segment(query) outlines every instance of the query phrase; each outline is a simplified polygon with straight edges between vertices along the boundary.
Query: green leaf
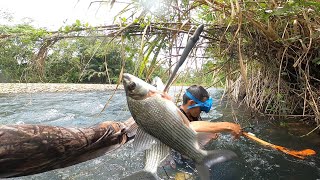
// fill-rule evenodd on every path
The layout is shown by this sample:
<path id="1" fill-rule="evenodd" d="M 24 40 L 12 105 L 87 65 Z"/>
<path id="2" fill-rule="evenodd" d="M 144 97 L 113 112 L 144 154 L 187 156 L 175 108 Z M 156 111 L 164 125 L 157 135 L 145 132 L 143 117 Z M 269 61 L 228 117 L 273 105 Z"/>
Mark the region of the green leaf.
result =
<path id="1" fill-rule="evenodd" d="M 315 64 L 320 65 L 320 57 L 318 57 L 314 59 L 311 61 Z"/>
<path id="2" fill-rule="evenodd" d="M 66 27 L 65 25 L 64 31 L 66 32 L 70 32 L 71 28 L 71 27 L 67 25 Z"/>
<path id="3" fill-rule="evenodd" d="M 81 26 L 81 24 L 80 20 L 77 19 L 75 25 L 79 27 Z"/>

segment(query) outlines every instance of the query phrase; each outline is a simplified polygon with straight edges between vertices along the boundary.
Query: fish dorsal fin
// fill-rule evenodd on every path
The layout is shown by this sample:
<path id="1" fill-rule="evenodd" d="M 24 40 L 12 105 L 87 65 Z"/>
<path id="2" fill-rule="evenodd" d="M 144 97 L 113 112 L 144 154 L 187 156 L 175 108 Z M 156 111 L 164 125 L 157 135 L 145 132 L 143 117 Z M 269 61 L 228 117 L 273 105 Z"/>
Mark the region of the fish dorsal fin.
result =
<path id="1" fill-rule="evenodd" d="M 136 135 L 133 142 L 133 147 L 137 152 L 142 151 L 148 149 L 150 149 L 152 145 L 160 141 L 148 134 L 143 130 L 140 128 L 138 128 Z"/>
<path id="2" fill-rule="evenodd" d="M 165 87 L 165 86 L 162 81 L 160 77 L 157 76 L 152 80 L 151 85 L 155 86 L 158 91 L 163 91 Z"/>
<path id="3" fill-rule="evenodd" d="M 190 122 L 188 118 L 177 108 L 177 112 L 181 118 L 183 123 L 188 127 L 190 127 Z"/>
<path id="4" fill-rule="evenodd" d="M 153 90 L 155 89 L 150 89 L 149 92 L 149 96 L 154 96 L 152 95 L 161 94 L 162 96 L 163 92 L 163 91 L 165 87 L 160 77 L 157 76 L 152 80 L 151 85 L 153 86 L 157 89 Z"/>

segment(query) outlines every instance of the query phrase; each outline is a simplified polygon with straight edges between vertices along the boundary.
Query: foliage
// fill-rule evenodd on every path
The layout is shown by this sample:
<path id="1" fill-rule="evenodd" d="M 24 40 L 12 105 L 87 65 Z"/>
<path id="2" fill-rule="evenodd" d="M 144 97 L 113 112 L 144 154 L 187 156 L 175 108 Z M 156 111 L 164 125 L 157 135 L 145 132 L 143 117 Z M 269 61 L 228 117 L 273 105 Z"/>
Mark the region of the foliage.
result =
<path id="1" fill-rule="evenodd" d="M 154 8 L 144 5 L 142 1 L 132 1 L 128 8 L 138 7 L 136 12 L 140 25 L 147 25 L 157 24 L 146 28 L 167 29 L 173 29 L 177 31 L 160 31 L 167 35 L 166 48 L 161 49 L 173 57 L 174 48 L 182 45 L 180 37 L 193 26 L 199 23 L 205 23 L 204 44 L 204 52 L 202 56 L 211 56 L 211 62 L 205 63 L 203 67 L 198 69 L 190 68 L 189 72 L 184 72 L 178 82 L 192 83 L 195 81 L 199 83 L 211 85 L 226 85 L 229 94 L 236 101 L 240 97 L 250 107 L 266 114 L 299 114 L 303 116 L 307 114 L 314 118 L 315 122 L 320 123 L 319 100 L 320 75 L 319 66 L 319 14 L 320 2 L 316 1 L 295 0 L 283 1 L 240 1 L 236 0 L 226 1 L 197 0 L 195 1 L 163 1 L 162 12 L 166 17 L 156 14 Z M 145 29 L 140 28 L 139 32 L 143 33 L 142 40 L 149 43 L 150 39 L 145 38 Z M 165 64 L 167 68 L 173 66 L 172 57 Z M 152 48 L 152 44 L 143 43 L 148 47 L 141 46 L 141 50 Z M 142 13 L 145 18 L 139 18 Z M 126 24 L 130 24 L 127 17 Z M 142 54 L 148 54 L 147 50 Z M 266 93 L 266 89 L 271 93 Z"/>
<path id="2" fill-rule="evenodd" d="M 46 78 L 48 82 L 62 83 L 63 82 L 78 82 L 81 70 L 81 64 L 80 59 L 77 55 L 78 47 L 78 43 L 77 45 L 78 40 L 74 41 L 66 40 L 62 40 L 57 43 L 50 49 L 51 53 L 48 56 L 46 60 L 45 71 L 46 69 L 45 78 Z"/>
<path id="3" fill-rule="evenodd" d="M 33 57 L 35 48 L 38 44 L 38 42 L 42 35 L 47 32 L 42 29 L 35 29 L 29 25 L 24 24 L 18 25 L 10 27 L 11 26 L 0 26 L 0 33 L 5 35 L 9 34 L 13 37 L 0 39 L 0 66 L 2 81 L 14 82 L 19 81 L 23 81 L 23 73 L 28 72 L 29 68 L 28 64 L 30 64 Z"/>
<path id="4" fill-rule="evenodd" d="M 14 82 L 27 70 L 36 72 L 42 69 L 36 66 L 22 66 L 18 63 L 20 59 L 27 59 L 23 62 L 38 64 L 32 61 L 32 57 L 41 45 L 51 42 L 48 46 L 50 52 L 45 62 L 45 76 L 39 80 L 51 82 L 108 82 L 117 77 L 126 63 L 126 70 L 148 80 L 157 75 L 166 81 L 188 39 L 199 23 L 205 24 L 205 29 L 198 44 L 191 53 L 188 61 L 200 66 L 188 65 L 180 75 L 176 83 L 199 84 L 210 86 L 226 86 L 228 97 L 234 100 L 243 102 L 253 109 L 268 114 L 294 114 L 313 117 L 316 123 L 320 124 L 319 99 L 320 93 L 319 52 L 320 2 L 316 1 L 295 0 L 281 1 L 277 0 L 269 1 L 245 1 L 232 0 L 228 1 L 216 0 L 175 1 L 167 0 L 153 2 L 132 0 L 115 18 L 123 20 L 118 24 L 110 26 L 92 27 L 77 20 L 72 26 L 67 26 L 52 34 L 39 30 L 32 30 L 26 26 L 21 29 L 15 27 L 11 29 L 7 27 L 1 27 L 3 34 L 18 34 L 22 31 L 28 36 L 15 36 L 8 39 L 1 39 L 1 43 L 7 44 L 0 47 L 3 59 L 0 68 L 6 78 L 11 77 Z M 208 57 L 205 61 L 202 57 Z"/>
<path id="5" fill-rule="evenodd" d="M 57 33 L 51 33 L 41 29 L 36 29 L 29 25 L 5 26 L 0 26 L 0 34 L 4 34 L 0 41 L 1 45 L 0 50 L 1 57 L 0 62 L 0 82 L 54 82 L 58 83 L 77 82 L 104 83 L 116 83 L 123 63 L 122 53 L 122 49 L 119 45 L 119 39 L 111 42 L 104 38 L 97 38 L 100 34 L 94 31 L 84 31 L 79 29 L 90 27 L 87 25 L 81 25 L 78 20 L 74 25 L 65 28 L 61 28 Z M 130 58 L 126 62 L 126 70 L 131 73 L 133 64 Z M 125 48 L 130 50 L 130 47 Z"/>

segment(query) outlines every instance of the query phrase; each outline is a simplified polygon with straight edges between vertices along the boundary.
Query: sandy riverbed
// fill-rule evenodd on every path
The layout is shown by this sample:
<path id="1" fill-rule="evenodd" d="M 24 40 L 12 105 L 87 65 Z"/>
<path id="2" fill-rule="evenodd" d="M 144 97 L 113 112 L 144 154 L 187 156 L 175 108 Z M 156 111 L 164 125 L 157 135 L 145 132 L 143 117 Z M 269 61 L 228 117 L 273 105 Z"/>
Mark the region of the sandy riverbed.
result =
<path id="1" fill-rule="evenodd" d="M 0 83 L 0 94 L 5 94 L 22 93 L 26 93 L 47 92 L 78 92 L 93 91 L 97 91 L 114 90 L 117 86 L 113 84 L 82 84 L 60 83 Z M 123 89 L 123 85 L 119 85 L 118 89 Z"/>

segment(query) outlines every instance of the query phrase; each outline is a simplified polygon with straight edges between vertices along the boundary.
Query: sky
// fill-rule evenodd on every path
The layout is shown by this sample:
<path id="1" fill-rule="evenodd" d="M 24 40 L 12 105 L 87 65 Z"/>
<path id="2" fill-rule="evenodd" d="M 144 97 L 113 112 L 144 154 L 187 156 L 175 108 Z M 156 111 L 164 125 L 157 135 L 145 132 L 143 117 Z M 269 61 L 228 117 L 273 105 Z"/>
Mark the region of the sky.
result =
<path id="1" fill-rule="evenodd" d="M 50 31 L 54 31 L 58 30 L 61 26 L 72 25 L 78 18 L 83 24 L 88 22 L 92 26 L 105 25 L 109 25 L 113 24 L 114 16 L 116 16 L 121 9 L 123 9 L 126 4 L 122 3 L 115 3 L 112 9 L 110 9 L 110 3 L 105 3 L 101 5 L 100 3 L 94 3 L 90 5 L 90 3 L 96 0 L 0 0 L 0 24 L 4 24 L 8 25 L 17 24 L 24 22 L 29 22 L 30 19 L 34 21 L 30 24 L 38 28 L 45 28 Z M 3 11 L 12 15 L 14 19 L 10 22 L 6 21 L 3 16 Z M 126 0 L 121 0 L 121 2 L 126 2 Z M 183 52 L 181 49 L 179 53 Z M 111 0 L 104 0 L 107 1 Z"/>
<path id="2" fill-rule="evenodd" d="M 114 16 L 120 11 L 121 4 L 115 4 L 111 11 L 109 3 L 104 3 L 102 6 L 101 3 L 95 3 L 89 4 L 95 0 L 0 0 L 0 24 L 17 24 L 23 22 L 30 22 L 30 18 L 34 22 L 30 23 L 36 27 L 43 27 L 49 30 L 58 30 L 59 27 L 66 25 L 70 25 L 78 19 L 83 23 L 88 22 L 91 26 L 102 25 L 108 25 L 112 24 Z M 10 13 L 14 18 L 12 22 L 5 21 L 3 17 L 3 12 Z"/>

